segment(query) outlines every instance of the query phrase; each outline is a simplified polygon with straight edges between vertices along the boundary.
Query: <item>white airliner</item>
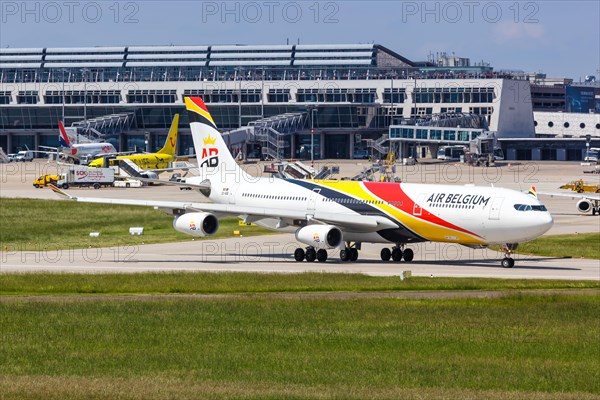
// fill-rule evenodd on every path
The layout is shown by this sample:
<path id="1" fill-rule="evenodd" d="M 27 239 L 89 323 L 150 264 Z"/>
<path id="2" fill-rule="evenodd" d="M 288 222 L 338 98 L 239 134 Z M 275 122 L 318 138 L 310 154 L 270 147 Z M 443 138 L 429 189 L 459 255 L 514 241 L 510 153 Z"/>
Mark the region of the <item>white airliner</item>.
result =
<path id="1" fill-rule="evenodd" d="M 159 208 L 175 215 L 173 226 L 177 231 L 199 237 L 212 235 L 218 231 L 218 217 L 230 214 L 273 230 L 295 233 L 296 240 L 308 247 L 295 249 L 294 258 L 298 261 L 326 261 L 329 249 L 340 248 L 341 261 L 356 261 L 362 242 L 393 244 L 381 250 L 381 260 L 412 261 L 414 253 L 407 245 L 423 241 L 446 242 L 479 248 L 494 244 L 503 245 L 506 254 L 502 261 L 502 267 L 513 267 L 514 261 L 510 256 L 518 243 L 531 240 L 545 233 L 553 224 L 552 216 L 535 196 L 504 188 L 400 183 L 315 180 L 285 180 L 269 177 L 261 178 L 250 176 L 238 166 L 228 149 L 203 101 L 197 97 L 184 98 L 190 121 L 192 135 L 198 160 L 200 176 L 189 178 L 179 185 L 191 186 L 210 199 L 213 203 L 74 197 L 54 187 L 54 191 L 72 200 L 84 202 L 135 205 Z"/>
<path id="2" fill-rule="evenodd" d="M 113 154 L 117 154 L 117 150 L 111 143 L 107 142 L 98 143 L 98 142 L 76 144 L 72 144 L 67 134 L 62 121 L 58 121 L 59 129 L 59 142 L 61 149 L 61 151 L 65 158 L 80 161 L 85 158 L 93 159 L 99 156 Z M 38 147 L 54 150 L 55 152 L 59 150 L 53 147 L 45 146 L 40 146 Z"/>

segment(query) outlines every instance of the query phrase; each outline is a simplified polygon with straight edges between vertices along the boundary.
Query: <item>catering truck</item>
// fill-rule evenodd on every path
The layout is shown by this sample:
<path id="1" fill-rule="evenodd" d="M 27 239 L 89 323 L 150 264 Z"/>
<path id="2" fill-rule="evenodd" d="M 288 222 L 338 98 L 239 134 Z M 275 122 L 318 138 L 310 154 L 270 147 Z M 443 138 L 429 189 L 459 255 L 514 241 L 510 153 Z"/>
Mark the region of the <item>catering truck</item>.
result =
<path id="1" fill-rule="evenodd" d="M 61 179 L 57 181 L 57 186 L 67 190 L 70 187 L 92 187 L 95 189 L 108 186 L 113 186 L 115 179 L 114 169 L 108 168 L 89 168 L 85 166 L 73 166 L 61 176 Z"/>

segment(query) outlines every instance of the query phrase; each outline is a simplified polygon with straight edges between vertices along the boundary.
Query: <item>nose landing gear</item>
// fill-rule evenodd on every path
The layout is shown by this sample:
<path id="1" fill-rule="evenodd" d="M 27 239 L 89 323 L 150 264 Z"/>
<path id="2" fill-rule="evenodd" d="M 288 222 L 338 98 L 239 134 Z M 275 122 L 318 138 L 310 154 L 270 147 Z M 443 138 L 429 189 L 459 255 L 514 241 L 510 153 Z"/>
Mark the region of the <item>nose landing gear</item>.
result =
<path id="1" fill-rule="evenodd" d="M 500 265 L 504 268 L 512 268 L 514 265 L 514 260 L 511 256 L 514 251 L 518 247 L 518 243 L 507 243 L 504 248 L 505 256 L 502 260 Z"/>

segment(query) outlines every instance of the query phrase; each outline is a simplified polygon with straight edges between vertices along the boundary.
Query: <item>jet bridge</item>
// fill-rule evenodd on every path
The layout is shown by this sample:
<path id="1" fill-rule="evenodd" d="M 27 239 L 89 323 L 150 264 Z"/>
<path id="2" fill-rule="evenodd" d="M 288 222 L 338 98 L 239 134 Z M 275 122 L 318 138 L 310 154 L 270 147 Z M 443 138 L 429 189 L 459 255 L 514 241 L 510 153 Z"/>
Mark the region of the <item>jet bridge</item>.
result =
<path id="1" fill-rule="evenodd" d="M 78 121 L 73 123 L 72 127 L 77 128 L 78 135 L 83 135 L 91 139 L 101 139 L 106 136 L 117 135 L 135 128 L 135 112 L 128 112 L 130 113 L 113 114 L 85 120 Z"/>
<path id="2" fill-rule="evenodd" d="M 263 157 L 279 160 L 284 158 L 284 151 L 288 144 L 289 139 L 291 135 L 302 131 L 306 129 L 307 121 L 307 113 L 286 113 L 252 121 L 247 126 L 228 131 L 222 133 L 223 138 L 228 147 L 250 143 L 259 143 L 262 147 L 262 153 Z"/>

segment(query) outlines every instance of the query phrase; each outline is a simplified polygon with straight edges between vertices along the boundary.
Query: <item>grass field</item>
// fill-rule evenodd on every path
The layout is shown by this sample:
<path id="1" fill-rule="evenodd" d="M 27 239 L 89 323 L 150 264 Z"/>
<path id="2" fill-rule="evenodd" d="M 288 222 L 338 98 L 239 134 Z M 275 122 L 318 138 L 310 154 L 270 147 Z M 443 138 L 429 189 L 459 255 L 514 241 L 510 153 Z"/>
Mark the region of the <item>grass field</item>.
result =
<path id="1" fill-rule="evenodd" d="M 593 399 L 600 399 L 600 348 L 598 318 L 600 310 L 600 295 L 544 295 L 526 294 L 493 299 L 410 300 L 404 299 L 330 299 L 290 298 L 150 299 L 111 300 L 43 299 L 0 298 L 0 399 L 195 399 L 199 398 L 290 399 Z"/>
<path id="2" fill-rule="evenodd" d="M 163 212 L 146 207 L 138 207 L 45 200 L 0 198 L 0 220 L 2 224 L 0 231 L 0 245 L 3 250 L 19 251 L 26 250 L 56 250 L 60 249 L 133 245 L 192 240 L 191 236 L 175 231 L 172 226 L 173 217 Z M 256 226 L 240 227 L 236 218 L 220 219 L 220 231 L 210 238 L 232 237 L 234 230 L 239 230 L 242 235 L 258 235 L 272 232 Z M 144 226 L 144 236 L 131 236 L 128 229 L 133 226 Z M 89 237 L 89 232 L 100 232 L 100 236 L 96 238 Z"/>
<path id="3" fill-rule="evenodd" d="M 465 278 L 442 278 L 412 277 L 403 281 L 396 277 L 378 277 L 356 274 L 313 273 L 291 274 L 227 273 L 195 272 L 162 272 L 156 273 L 122 274 L 88 274 L 22 273 L 0 274 L 0 295 L 62 295 L 85 294 L 190 294 L 279 293 L 340 292 L 435 291 L 519 290 L 524 289 L 583 289 L 600 288 L 600 281 L 572 281 Z"/>
<path id="4" fill-rule="evenodd" d="M 560 257 L 600 259 L 600 232 L 594 233 L 587 233 L 563 235 L 557 235 L 543 236 L 530 242 L 520 244 L 517 250 L 518 253 L 553 257 Z"/>
<path id="5" fill-rule="evenodd" d="M 67 202 L 45 200 L 0 198 L 0 219 L 3 229 L 0 230 L 0 248 L 9 251 L 38 250 L 52 250 L 76 248 L 122 246 L 192 240 L 191 236 L 177 232 L 172 227 L 172 217 L 163 212 L 143 207 Z M 530 242 L 520 244 L 517 253 L 556 257 L 567 257 L 600 259 L 600 233 L 587 233 L 585 234 L 544 236 Z M 212 239 L 231 237 L 234 230 L 239 230 L 243 236 L 268 234 L 273 232 L 256 226 L 240 227 L 236 218 L 220 219 L 220 230 Z M 144 226 L 144 236 L 132 236 L 128 233 L 131 226 Z M 89 237 L 89 232 L 101 232 L 100 236 L 96 238 Z"/>

